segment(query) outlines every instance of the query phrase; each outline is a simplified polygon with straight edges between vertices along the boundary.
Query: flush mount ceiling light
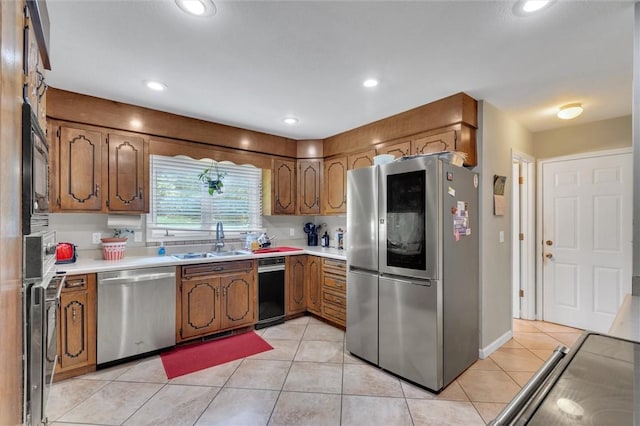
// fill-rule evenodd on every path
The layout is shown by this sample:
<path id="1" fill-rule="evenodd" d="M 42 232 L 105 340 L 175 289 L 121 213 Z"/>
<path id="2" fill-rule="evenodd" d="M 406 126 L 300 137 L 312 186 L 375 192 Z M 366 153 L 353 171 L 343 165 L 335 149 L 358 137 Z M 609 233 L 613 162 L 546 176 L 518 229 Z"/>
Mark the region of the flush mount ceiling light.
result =
<path id="1" fill-rule="evenodd" d="M 299 120 L 297 118 L 293 117 L 285 117 L 283 120 L 284 123 L 288 125 L 293 125 L 297 124 Z"/>
<path id="2" fill-rule="evenodd" d="M 566 120 L 572 119 L 578 117 L 583 112 L 583 108 L 580 103 L 571 103 L 573 104 L 568 104 L 561 107 L 557 114 L 558 118 Z"/>
<path id="3" fill-rule="evenodd" d="M 211 16 L 216 13 L 216 8 L 212 0 L 175 0 L 178 7 L 183 11 L 191 15 L 200 17 Z"/>
<path id="4" fill-rule="evenodd" d="M 167 86 L 163 83 L 156 81 L 152 81 L 148 80 L 150 81 L 143 81 L 147 88 L 148 88 L 155 91 L 163 91 L 167 89 Z"/>
<path id="5" fill-rule="evenodd" d="M 518 0 L 514 5 L 513 11 L 516 15 L 523 16 L 527 16 L 539 11 L 551 5 L 554 0 Z"/>
<path id="6" fill-rule="evenodd" d="M 371 78 L 364 81 L 363 84 L 364 87 L 369 88 L 376 87 L 379 83 L 380 82 L 376 79 Z"/>

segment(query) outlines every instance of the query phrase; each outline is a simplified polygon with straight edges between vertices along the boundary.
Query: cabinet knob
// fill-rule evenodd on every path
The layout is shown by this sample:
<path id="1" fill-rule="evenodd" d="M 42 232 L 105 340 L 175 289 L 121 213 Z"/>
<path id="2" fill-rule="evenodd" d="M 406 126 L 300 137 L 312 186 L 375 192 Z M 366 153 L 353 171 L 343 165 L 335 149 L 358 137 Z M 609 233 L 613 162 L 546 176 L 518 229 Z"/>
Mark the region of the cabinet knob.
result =
<path id="1" fill-rule="evenodd" d="M 94 192 L 96 196 L 99 194 L 99 190 L 100 190 L 99 184 L 95 184 L 95 187 Z"/>
<path id="2" fill-rule="evenodd" d="M 143 197 L 143 188 L 140 186 L 138 189 L 138 196 L 141 200 Z"/>

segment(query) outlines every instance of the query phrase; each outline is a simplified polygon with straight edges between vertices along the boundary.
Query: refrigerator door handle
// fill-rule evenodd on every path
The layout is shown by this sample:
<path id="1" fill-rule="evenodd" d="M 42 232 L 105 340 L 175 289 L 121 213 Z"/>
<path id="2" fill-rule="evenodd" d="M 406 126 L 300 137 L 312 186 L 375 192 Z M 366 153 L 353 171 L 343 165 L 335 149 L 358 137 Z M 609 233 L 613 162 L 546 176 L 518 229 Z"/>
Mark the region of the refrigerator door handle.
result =
<path id="1" fill-rule="evenodd" d="M 369 269 L 352 266 L 351 265 L 348 267 L 348 271 L 351 272 L 360 273 L 365 274 L 378 275 L 378 271 L 373 270 Z"/>
<path id="2" fill-rule="evenodd" d="M 404 276 L 400 276 L 392 274 L 382 273 L 380 277 L 389 279 L 405 284 L 420 285 L 424 286 L 431 287 L 433 281 L 429 279 L 423 279 Z"/>

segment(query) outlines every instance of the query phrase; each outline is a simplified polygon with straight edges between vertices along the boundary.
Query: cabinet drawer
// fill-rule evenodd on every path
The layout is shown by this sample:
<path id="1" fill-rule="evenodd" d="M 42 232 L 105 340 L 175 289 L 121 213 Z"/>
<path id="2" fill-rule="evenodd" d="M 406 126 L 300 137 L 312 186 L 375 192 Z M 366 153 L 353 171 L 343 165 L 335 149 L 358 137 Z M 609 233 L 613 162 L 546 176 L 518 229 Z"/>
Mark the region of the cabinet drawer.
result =
<path id="1" fill-rule="evenodd" d="M 253 268 L 254 263 L 253 260 L 243 260 L 239 261 L 219 262 L 211 263 L 182 266 L 182 277 L 187 279 L 198 276 L 222 274 L 230 272 L 243 271 Z"/>
<path id="2" fill-rule="evenodd" d="M 346 289 L 346 281 L 345 277 L 328 274 L 323 274 L 323 288 L 328 289 L 336 290 L 345 295 Z"/>
<path id="3" fill-rule="evenodd" d="M 61 291 L 64 293 L 76 291 L 86 291 L 88 288 L 88 275 L 72 275 L 66 277 L 64 285 Z"/>
<path id="4" fill-rule="evenodd" d="M 346 298 L 343 294 L 327 291 L 323 291 L 323 301 L 325 304 L 327 303 L 336 305 L 343 308 L 344 310 L 346 307 Z"/>
<path id="5" fill-rule="evenodd" d="M 346 322 L 346 309 L 330 304 L 324 304 L 322 309 L 323 313 L 323 316 L 340 324 L 344 325 Z"/>
<path id="6" fill-rule="evenodd" d="M 339 275 L 343 275 L 346 274 L 346 262 L 342 260 L 339 260 L 327 258 L 323 258 L 322 264 L 323 266 L 323 270 Z"/>

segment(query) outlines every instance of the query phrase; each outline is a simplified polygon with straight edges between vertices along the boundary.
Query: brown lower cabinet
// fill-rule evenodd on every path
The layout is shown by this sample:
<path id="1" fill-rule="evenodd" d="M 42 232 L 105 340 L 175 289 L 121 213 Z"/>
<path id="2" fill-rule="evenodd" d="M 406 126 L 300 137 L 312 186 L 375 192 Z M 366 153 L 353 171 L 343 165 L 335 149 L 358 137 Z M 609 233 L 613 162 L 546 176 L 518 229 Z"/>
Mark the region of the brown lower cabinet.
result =
<path id="1" fill-rule="evenodd" d="M 255 324 L 257 320 L 256 307 L 256 272 L 255 261 L 250 260 L 224 262 L 181 266 L 179 279 L 177 284 L 176 323 L 176 341 L 179 342 L 223 331 Z"/>
<path id="2" fill-rule="evenodd" d="M 303 312 L 307 309 L 305 283 L 308 275 L 307 264 L 309 255 L 296 255 L 294 256 L 287 256 L 285 266 L 286 270 L 285 285 L 285 314 L 287 316 Z"/>
<path id="3" fill-rule="evenodd" d="M 321 306 L 322 302 L 321 295 L 321 258 L 317 256 L 308 255 L 306 266 L 307 276 L 305 281 L 306 299 L 306 308 L 308 311 L 318 315 L 322 315 Z"/>
<path id="4" fill-rule="evenodd" d="M 68 276 L 62 289 L 57 320 L 58 340 L 58 363 L 55 370 L 54 380 L 57 381 L 96 370 L 96 274 L 85 274 Z"/>
<path id="5" fill-rule="evenodd" d="M 322 258 L 322 317 L 327 319 L 342 326 L 346 326 L 346 261 L 327 258 Z"/>

